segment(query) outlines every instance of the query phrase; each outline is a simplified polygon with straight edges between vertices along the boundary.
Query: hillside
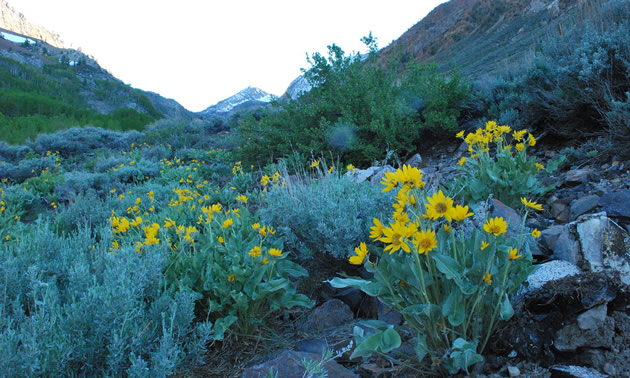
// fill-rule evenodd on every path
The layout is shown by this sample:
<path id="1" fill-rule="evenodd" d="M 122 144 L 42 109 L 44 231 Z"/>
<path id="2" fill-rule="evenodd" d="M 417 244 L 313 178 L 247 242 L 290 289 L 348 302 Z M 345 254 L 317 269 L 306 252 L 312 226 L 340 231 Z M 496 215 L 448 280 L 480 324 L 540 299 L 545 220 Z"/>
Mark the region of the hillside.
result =
<path id="1" fill-rule="evenodd" d="M 425 17 L 383 50 L 381 54 L 384 59 L 400 53 L 404 62 L 422 62 L 433 61 L 443 65 L 454 64 L 461 68 L 465 73 L 478 77 L 504 72 L 531 64 L 543 38 L 552 35 L 562 35 L 564 30 L 575 24 L 596 16 L 604 1 L 596 0 L 581 1 L 551 0 L 452 0 L 437 7 Z"/>

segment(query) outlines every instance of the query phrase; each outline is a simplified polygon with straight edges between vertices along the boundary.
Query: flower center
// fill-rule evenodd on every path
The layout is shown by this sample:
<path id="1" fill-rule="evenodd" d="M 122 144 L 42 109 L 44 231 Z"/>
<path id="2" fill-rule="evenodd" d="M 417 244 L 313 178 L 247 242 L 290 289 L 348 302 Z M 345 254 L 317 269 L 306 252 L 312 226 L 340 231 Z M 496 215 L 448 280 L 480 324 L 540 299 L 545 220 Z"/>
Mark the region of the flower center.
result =
<path id="1" fill-rule="evenodd" d="M 438 203 L 435 205 L 435 209 L 437 213 L 442 214 L 446 213 L 447 211 L 447 207 L 445 203 Z"/>

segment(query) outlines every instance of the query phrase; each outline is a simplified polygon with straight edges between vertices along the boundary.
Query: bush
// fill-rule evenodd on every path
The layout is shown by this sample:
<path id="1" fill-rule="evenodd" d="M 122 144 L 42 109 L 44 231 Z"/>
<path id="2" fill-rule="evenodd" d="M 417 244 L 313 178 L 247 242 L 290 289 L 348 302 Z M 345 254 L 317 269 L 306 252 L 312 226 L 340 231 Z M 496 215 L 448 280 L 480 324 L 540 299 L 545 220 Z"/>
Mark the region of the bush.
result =
<path id="1" fill-rule="evenodd" d="M 29 147 L 42 155 L 49 151 L 57 151 L 64 157 L 68 157 L 93 152 L 97 149 L 104 148 L 112 150 L 121 150 L 129 148 L 132 143 L 136 143 L 141 139 L 142 134 L 136 131 L 124 132 L 113 131 L 95 127 L 85 127 L 81 128 L 73 128 L 52 134 L 41 134 L 33 141 L 28 143 Z"/>
<path id="2" fill-rule="evenodd" d="M 6 162 L 14 164 L 24 158 L 30 149 L 25 146 L 12 146 L 0 141 L 0 160 Z"/>
<path id="3" fill-rule="evenodd" d="M 303 94 L 296 100 L 290 100 L 264 111 L 257 117 L 251 116 L 241 121 L 236 129 L 240 147 L 234 151 L 244 163 L 262 165 L 274 159 L 289 156 L 292 152 L 339 157 L 344 162 L 365 166 L 383 158 L 388 150 L 395 149 L 403 158 L 413 153 L 422 145 L 425 132 L 447 133 L 454 128 L 461 104 L 467 95 L 467 87 L 456 73 L 448 79 L 433 66 L 419 68 L 409 67 L 400 77 L 396 61 L 385 64 L 377 61 L 376 45 L 372 37 L 363 40 L 371 50 L 367 56 L 355 55 L 346 56 L 343 50 L 335 45 L 329 46 L 328 58 L 316 53 L 308 60 L 311 65 L 310 69 L 304 71 L 304 76 L 312 87 L 311 91 Z"/>
<path id="4" fill-rule="evenodd" d="M 68 238 L 56 236 L 41 224 L 31 228 L 30 232 L 0 247 L 0 273 L 4 278 L 0 283 L 0 288 L 5 298 L 0 303 L 2 315 L 0 319 L 0 376 L 54 375 L 116 375 L 137 374 L 147 376 L 165 376 L 174 373 L 183 363 L 198 361 L 211 334 L 209 323 L 194 323 L 194 295 L 182 292 L 172 297 L 162 291 L 162 272 L 166 266 L 166 255 L 158 253 L 142 256 L 127 248 L 114 254 L 108 252 L 108 240 L 100 243 L 93 239 L 90 231 L 84 230 Z"/>
<path id="5" fill-rule="evenodd" d="M 392 199 L 391 195 L 382 193 L 378 187 L 369 183 L 358 184 L 346 177 L 335 172 L 312 180 L 304 177 L 285 177 L 287 185 L 270 190 L 267 194 L 264 207 L 258 211 L 264 223 L 272 225 L 285 240 L 285 245 L 297 254 L 299 259 L 312 258 L 321 253 L 329 253 L 339 259 L 344 259 L 351 254 L 353 247 L 368 236 L 368 230 L 373 218 L 383 216 L 384 210 Z"/>
<path id="6" fill-rule="evenodd" d="M 2 164 L 0 161 L 0 178 L 7 178 L 17 183 L 21 183 L 30 178 L 38 176 L 43 172 L 47 170 L 54 170 L 56 162 L 53 157 L 40 157 L 27 159 L 17 161 L 15 164 L 8 163 Z"/>
<path id="7" fill-rule="evenodd" d="M 67 199 L 67 204 L 59 209 L 58 214 L 56 218 L 56 222 L 61 232 L 68 234 L 73 232 L 77 232 L 79 229 L 86 228 L 94 231 L 104 225 L 108 218 L 111 214 L 112 206 L 108 203 L 102 200 L 100 196 L 93 190 L 89 189 L 84 193 L 79 193 Z"/>
<path id="8" fill-rule="evenodd" d="M 92 189 L 99 193 L 103 193 L 109 189 L 111 181 L 108 175 L 100 173 L 92 173 L 80 171 L 65 172 L 63 181 L 55 187 L 55 192 L 60 199 L 65 200 L 70 199 L 73 195 L 86 193 L 88 189 Z"/>

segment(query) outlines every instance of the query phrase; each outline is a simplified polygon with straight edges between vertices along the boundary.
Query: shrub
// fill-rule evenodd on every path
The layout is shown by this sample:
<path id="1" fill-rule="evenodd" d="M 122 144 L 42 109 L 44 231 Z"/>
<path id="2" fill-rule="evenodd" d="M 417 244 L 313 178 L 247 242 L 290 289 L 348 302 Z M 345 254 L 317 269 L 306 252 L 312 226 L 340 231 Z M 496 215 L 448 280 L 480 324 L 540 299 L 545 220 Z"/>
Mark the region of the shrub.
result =
<path id="1" fill-rule="evenodd" d="M 63 182 L 62 182 L 55 187 L 55 192 L 61 199 L 66 200 L 77 194 L 87 192 L 88 189 L 92 189 L 99 193 L 103 193 L 109 189 L 111 181 L 108 175 L 101 173 L 93 173 L 81 171 L 72 171 L 64 174 Z"/>
<path id="2" fill-rule="evenodd" d="M 468 147 L 469 156 L 461 158 L 458 164 L 463 175 L 458 177 L 451 185 L 451 192 L 455 193 L 467 203 L 473 204 L 487 199 L 489 195 L 512 207 L 518 206 L 522 197 L 538 197 L 551 190 L 553 186 L 543 187 L 538 175 L 546 171 L 544 166 L 537 162 L 535 158 L 527 155 L 528 148 L 536 145 L 536 138 L 526 130 L 514 131 L 508 126 L 499 126 L 495 121 L 489 121 L 484 129 L 479 129 L 464 136 L 464 130 L 457 134 L 463 138 Z"/>
<path id="3" fill-rule="evenodd" d="M 68 157 L 94 151 L 95 149 L 104 148 L 112 150 L 120 150 L 128 148 L 133 142 L 137 143 L 143 135 L 137 131 L 123 132 L 113 131 L 95 127 L 84 127 L 82 128 L 73 128 L 52 134 L 40 134 L 34 141 L 27 143 L 33 150 L 43 155 L 48 151 L 57 151 L 64 157 Z"/>
<path id="4" fill-rule="evenodd" d="M 110 204 L 102 200 L 95 190 L 89 189 L 82 193 L 78 193 L 67 198 L 67 204 L 59 209 L 56 222 L 61 232 L 68 234 L 73 232 L 77 232 L 79 229 L 86 228 L 92 230 L 100 229 L 111 214 L 112 208 Z"/>
<path id="5" fill-rule="evenodd" d="M 391 308 L 401 313 L 408 327 L 415 335 L 415 352 L 417 360 L 434 373 L 453 375 L 462 370 L 469 372 L 469 367 L 483 359 L 481 355 L 499 321 L 509 319 L 514 313 L 509 299 L 533 270 L 531 255 L 521 249 L 525 236 L 522 227 L 518 234 L 506 238 L 507 224 L 502 218 L 480 219 L 483 223 L 469 221 L 474 214 L 465 206 L 457 205 L 441 191 L 430 196 L 424 190 L 421 171 L 404 165 L 402 170 L 386 173 L 384 190 L 398 189 L 392 221 L 386 226 L 375 218 L 370 237 L 376 244 L 369 247 L 363 241 L 350 259 L 351 264 L 362 265 L 374 275 L 371 279 L 351 278 L 335 278 L 329 282 L 335 287 L 354 287 L 378 298 Z M 401 345 L 401 338 L 394 326 L 380 321 L 369 321 L 366 325 L 375 331 L 369 333 L 360 327 L 355 327 L 357 342 L 352 358 L 379 352 L 387 353 Z M 526 206 L 538 209 L 540 205 L 528 201 Z"/>
<path id="6" fill-rule="evenodd" d="M 164 376 L 174 373 L 183 363 L 198 362 L 211 335 L 209 323 L 194 323 L 194 296 L 189 293 L 179 293 L 172 297 L 164 292 L 160 283 L 167 260 L 164 254 L 157 253 L 141 256 L 126 248 L 114 254 L 108 252 L 108 240 L 98 243 L 87 229 L 67 238 L 56 236 L 43 223 L 31 228 L 30 233 L 0 246 L 0 273 L 4 278 L 0 283 L 4 297 L 0 303 L 2 315 L 0 322 L 1 375 L 12 376 L 41 375 L 125 375 L 133 372 L 151 376 Z"/>
<path id="7" fill-rule="evenodd" d="M 5 162 L 14 164 L 24 158 L 30 149 L 25 146 L 12 146 L 0 141 L 0 160 Z"/>
<path id="8" fill-rule="evenodd" d="M 54 158 L 48 157 L 25 159 L 17 161 L 15 164 L 10 163 L 0 164 L 0 178 L 7 178 L 17 183 L 21 183 L 30 178 L 38 176 L 43 172 L 47 170 L 54 170 L 55 166 L 55 162 Z"/>
<path id="9" fill-rule="evenodd" d="M 367 230 L 373 218 L 382 216 L 387 203 L 391 200 L 392 196 L 380 192 L 378 187 L 369 183 L 358 184 L 336 172 L 312 179 L 295 176 L 285 178 L 286 186 L 273 188 L 267 193 L 264 207 L 258 211 L 264 223 L 272 225 L 285 240 L 285 245 L 297 253 L 300 259 L 313 258 L 319 253 L 329 253 L 338 259 L 345 259 L 352 251 L 352 247 L 368 236 Z"/>

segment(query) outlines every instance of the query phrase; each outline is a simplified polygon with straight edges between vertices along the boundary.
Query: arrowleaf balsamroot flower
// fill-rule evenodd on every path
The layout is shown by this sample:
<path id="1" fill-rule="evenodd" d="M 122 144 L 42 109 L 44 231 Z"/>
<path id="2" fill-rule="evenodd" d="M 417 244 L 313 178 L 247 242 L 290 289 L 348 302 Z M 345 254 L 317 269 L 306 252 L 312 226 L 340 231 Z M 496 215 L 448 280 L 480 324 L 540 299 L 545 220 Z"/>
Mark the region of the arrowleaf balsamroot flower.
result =
<path id="1" fill-rule="evenodd" d="M 354 251 L 355 249 L 356 256 L 352 256 L 349 258 L 349 262 L 354 265 L 361 265 L 363 262 L 368 253 L 368 251 L 365 243 L 361 242 L 359 247 L 355 247 Z"/>
<path id="2" fill-rule="evenodd" d="M 233 225 L 233 223 L 234 223 L 232 218 L 229 218 L 222 223 L 222 227 L 226 229 Z"/>
<path id="3" fill-rule="evenodd" d="M 407 165 L 403 165 L 403 169 L 398 169 L 394 172 L 386 172 L 385 176 L 381 182 L 385 187 L 381 192 L 388 192 L 400 185 L 407 189 L 416 188 L 422 188 L 426 185 L 422 179 L 423 176 L 420 169 Z"/>
<path id="4" fill-rule="evenodd" d="M 373 218 L 374 227 L 373 225 L 371 228 L 371 232 L 369 236 L 371 239 L 376 240 L 383 236 L 383 232 L 385 228 L 385 226 L 381 223 L 379 219 L 375 218 Z"/>
<path id="5" fill-rule="evenodd" d="M 260 246 L 256 246 L 252 248 L 248 254 L 250 256 L 255 258 L 260 256 L 261 254 L 261 250 Z"/>
<path id="6" fill-rule="evenodd" d="M 490 273 L 486 273 L 485 275 L 484 273 L 483 280 L 484 282 L 489 285 L 492 284 L 491 275 Z"/>
<path id="7" fill-rule="evenodd" d="M 282 256 L 282 251 L 280 250 L 275 248 L 271 248 L 268 252 L 271 256 L 280 257 Z"/>
<path id="8" fill-rule="evenodd" d="M 489 245 L 489 243 L 485 241 L 482 241 L 482 243 L 480 249 L 482 251 L 486 249 Z"/>
<path id="9" fill-rule="evenodd" d="M 416 246 L 418 254 L 424 254 L 436 248 L 437 248 L 437 244 L 436 235 L 432 229 L 427 231 L 421 231 L 415 234 L 413 241 Z"/>
<path id="10" fill-rule="evenodd" d="M 525 197 L 521 197 L 521 203 L 527 207 L 538 211 L 542 211 L 543 209 L 541 204 L 535 203 L 537 202 L 527 200 Z"/>
<path id="11" fill-rule="evenodd" d="M 416 227 L 412 225 L 408 226 L 401 222 L 398 222 L 391 224 L 391 227 L 388 227 L 383 230 L 384 236 L 380 240 L 385 243 L 390 245 L 386 246 L 384 250 L 387 251 L 389 250 L 391 254 L 401 249 L 405 252 L 410 253 L 411 250 L 409 245 L 407 243 L 407 238 L 412 235 L 416 232 Z"/>
<path id="12" fill-rule="evenodd" d="M 483 227 L 486 232 L 497 236 L 506 232 L 507 230 L 507 224 L 505 220 L 501 217 L 490 218 Z"/>
<path id="13" fill-rule="evenodd" d="M 436 220 L 443 216 L 449 223 L 452 219 L 453 201 L 450 197 L 446 197 L 441 190 L 437 193 L 433 193 L 435 194 L 431 197 L 427 197 L 429 204 L 425 204 L 426 210 L 425 218 L 429 218 L 433 220 Z"/>
<path id="14" fill-rule="evenodd" d="M 516 248 L 510 248 L 512 249 L 508 249 L 509 260 L 515 260 L 523 256 L 519 254 Z"/>
<path id="15" fill-rule="evenodd" d="M 541 236 L 541 232 L 537 229 L 535 228 L 531 233 L 531 235 L 535 238 L 539 238 Z"/>
<path id="16" fill-rule="evenodd" d="M 474 213 L 470 212 L 469 213 L 469 208 L 466 204 L 466 206 L 457 205 L 453 208 L 452 213 L 452 218 L 457 221 L 462 221 L 467 218 L 474 215 Z"/>

